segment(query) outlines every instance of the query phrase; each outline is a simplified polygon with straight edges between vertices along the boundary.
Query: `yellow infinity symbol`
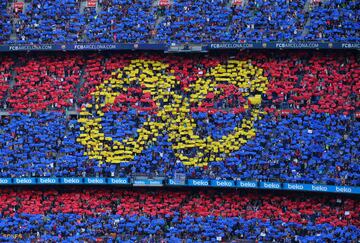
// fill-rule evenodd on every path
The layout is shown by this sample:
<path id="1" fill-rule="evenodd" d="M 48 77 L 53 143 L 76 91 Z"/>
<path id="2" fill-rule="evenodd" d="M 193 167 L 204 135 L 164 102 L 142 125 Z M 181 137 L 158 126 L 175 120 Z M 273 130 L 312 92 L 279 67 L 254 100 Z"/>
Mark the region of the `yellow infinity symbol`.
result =
<path id="1" fill-rule="evenodd" d="M 172 73 L 167 71 L 169 65 L 158 61 L 140 60 L 133 60 L 128 66 L 112 74 L 113 77 L 96 87 L 96 91 L 92 93 L 94 104 L 88 104 L 82 108 L 78 122 L 82 124 L 80 129 L 82 134 L 76 140 L 86 147 L 85 155 L 100 162 L 117 163 L 133 161 L 135 155 L 141 154 L 145 147 L 156 142 L 160 132 L 166 130 L 174 152 L 176 156 L 184 165 L 205 166 L 211 161 L 221 161 L 232 152 L 237 150 L 255 135 L 254 122 L 262 117 L 263 112 L 258 109 L 261 102 L 261 94 L 266 92 L 268 81 L 263 75 L 263 70 L 246 61 L 231 60 L 225 65 L 219 65 L 213 68 L 203 77 L 190 84 L 184 91 L 188 93 L 187 97 L 182 96 L 176 89 L 180 83 Z M 222 91 L 216 87 L 221 84 L 232 84 L 242 91 L 243 97 L 251 101 L 251 106 L 245 105 L 244 109 L 249 109 L 250 116 L 243 119 L 241 123 L 232 133 L 216 141 L 210 135 L 202 139 L 196 132 L 196 124 L 190 113 L 190 103 L 199 106 L 209 92 L 220 95 Z M 122 141 L 115 141 L 110 137 L 105 136 L 102 130 L 101 120 L 104 115 L 102 108 L 115 102 L 116 97 L 135 85 L 142 85 L 144 93 L 149 93 L 159 109 L 156 115 L 148 117 L 146 122 L 137 130 L 138 138 L 126 138 Z"/>

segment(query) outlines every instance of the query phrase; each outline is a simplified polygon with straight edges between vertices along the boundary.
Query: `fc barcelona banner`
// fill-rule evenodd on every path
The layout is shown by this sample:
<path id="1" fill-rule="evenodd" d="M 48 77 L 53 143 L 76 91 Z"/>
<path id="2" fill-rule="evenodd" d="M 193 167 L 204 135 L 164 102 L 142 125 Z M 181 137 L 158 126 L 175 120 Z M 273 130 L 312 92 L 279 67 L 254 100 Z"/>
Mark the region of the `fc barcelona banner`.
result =
<path id="1" fill-rule="evenodd" d="M 131 44 L 127 44 L 111 43 L 107 44 L 91 43 L 84 44 L 78 43 L 80 44 L 68 44 L 64 45 L 54 44 L 40 44 L 24 45 L 20 44 L 8 45 L 0 45 L 0 52 L 25 51 L 68 51 L 91 50 L 155 50 L 168 51 L 170 47 L 174 47 L 174 45 L 160 44 L 135 43 Z M 242 43 L 203 43 L 197 46 L 201 46 L 201 51 L 228 49 L 360 49 L 360 43 L 352 43 L 346 42 L 342 43 L 336 42 L 337 43 L 325 42 L 246 42 Z M 192 50 L 187 47 L 192 45 L 191 43 L 180 45 L 188 52 Z M 182 52 L 181 48 L 177 51 Z"/>

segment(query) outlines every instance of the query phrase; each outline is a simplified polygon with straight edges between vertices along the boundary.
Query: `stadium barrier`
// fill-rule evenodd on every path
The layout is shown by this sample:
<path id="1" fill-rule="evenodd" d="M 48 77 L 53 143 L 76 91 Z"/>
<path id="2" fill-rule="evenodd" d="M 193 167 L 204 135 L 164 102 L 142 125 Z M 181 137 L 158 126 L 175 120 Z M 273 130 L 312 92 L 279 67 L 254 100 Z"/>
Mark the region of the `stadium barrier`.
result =
<path id="1" fill-rule="evenodd" d="M 139 186 L 147 186 L 151 187 L 156 186 L 180 186 L 203 187 L 234 188 L 260 189 L 277 190 L 305 191 L 339 193 L 360 194 L 360 187 L 326 185 L 314 184 L 288 183 L 272 182 L 243 181 L 227 180 L 216 180 L 194 179 L 188 179 L 184 181 L 181 181 L 173 179 L 164 180 L 156 179 L 144 179 L 122 178 L 87 177 L 85 178 L 74 177 L 70 178 L 57 178 L 52 177 L 48 178 L 0 178 L 0 185 L 116 185 Z"/>
<path id="2" fill-rule="evenodd" d="M 25 51 L 75 51 L 84 50 L 82 51 L 91 50 L 151 50 L 174 51 L 174 49 L 179 52 L 185 51 L 188 52 L 194 51 L 195 52 L 222 49 L 360 49 L 360 43 L 340 42 L 330 43 L 332 42 L 256 42 L 250 43 L 213 43 L 195 44 L 196 48 L 192 48 L 193 44 L 184 44 L 178 45 L 174 44 L 170 45 L 164 44 L 118 44 L 114 43 L 104 44 L 100 44 L 96 43 L 92 44 L 66 44 L 62 45 L 56 44 L 39 44 L 25 45 L 21 44 L 7 45 L 0 45 L 0 52 Z"/>

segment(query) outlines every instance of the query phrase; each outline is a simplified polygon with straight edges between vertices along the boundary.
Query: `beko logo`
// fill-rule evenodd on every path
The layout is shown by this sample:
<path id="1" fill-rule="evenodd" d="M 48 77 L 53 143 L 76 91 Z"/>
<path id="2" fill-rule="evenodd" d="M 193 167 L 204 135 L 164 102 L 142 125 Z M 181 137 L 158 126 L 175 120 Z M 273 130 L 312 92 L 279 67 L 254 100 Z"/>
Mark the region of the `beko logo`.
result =
<path id="1" fill-rule="evenodd" d="M 256 188 L 257 187 L 255 182 L 241 182 L 239 183 L 240 187 L 245 187 Z"/>
<path id="2" fill-rule="evenodd" d="M 23 184 L 27 183 L 26 184 L 32 183 L 32 180 L 28 178 L 16 178 L 15 181 L 15 183 Z"/>
<path id="3" fill-rule="evenodd" d="M 315 191 L 328 191 L 328 188 L 325 186 L 319 186 L 321 185 L 317 186 L 312 185 L 312 190 Z"/>
<path id="4" fill-rule="evenodd" d="M 0 178 L 0 184 L 9 184 L 10 183 L 10 179 L 6 179 Z"/>
<path id="5" fill-rule="evenodd" d="M 155 185 L 162 184 L 162 181 L 156 180 L 150 180 L 149 183 L 151 185 Z"/>
<path id="6" fill-rule="evenodd" d="M 86 181 L 87 183 L 96 184 L 101 184 L 105 183 L 105 179 L 103 178 L 87 178 Z"/>
<path id="7" fill-rule="evenodd" d="M 209 185 L 208 181 L 200 180 L 193 180 L 192 183 L 193 185 L 198 186 L 208 186 Z"/>
<path id="8" fill-rule="evenodd" d="M 265 181 L 264 186 L 264 188 L 279 189 L 280 189 L 280 184 L 276 183 L 266 183 Z"/>
<path id="9" fill-rule="evenodd" d="M 146 184 L 146 181 L 140 180 L 135 180 L 133 184 L 142 184 L 140 185 Z"/>
<path id="10" fill-rule="evenodd" d="M 52 178 L 40 178 L 39 181 L 39 183 L 44 183 L 55 184 L 56 183 L 56 179 Z"/>
<path id="11" fill-rule="evenodd" d="M 80 180 L 82 179 L 74 178 L 64 178 L 63 181 L 63 183 L 68 184 L 77 184 L 82 182 Z"/>
<path id="12" fill-rule="evenodd" d="M 344 192 L 351 193 L 352 191 L 352 189 L 348 187 L 337 187 L 336 185 L 336 192 Z"/>
<path id="13" fill-rule="evenodd" d="M 303 190 L 304 188 L 304 186 L 299 184 L 287 184 L 287 188 L 289 189 L 298 190 Z"/>
<path id="14" fill-rule="evenodd" d="M 233 183 L 229 181 L 216 181 L 216 186 L 229 187 L 233 186 Z"/>
<path id="15" fill-rule="evenodd" d="M 110 181 L 110 183 L 115 184 L 128 184 L 127 179 L 117 179 L 111 178 Z"/>

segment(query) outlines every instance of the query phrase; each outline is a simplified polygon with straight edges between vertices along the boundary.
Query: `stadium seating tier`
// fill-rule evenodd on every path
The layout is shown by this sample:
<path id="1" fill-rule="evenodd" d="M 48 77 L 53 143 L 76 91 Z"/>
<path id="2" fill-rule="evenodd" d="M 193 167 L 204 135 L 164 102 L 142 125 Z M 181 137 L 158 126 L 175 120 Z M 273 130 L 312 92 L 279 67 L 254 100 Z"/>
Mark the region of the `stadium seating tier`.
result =
<path id="1" fill-rule="evenodd" d="M 1 58 L 1 87 L 2 107 L 11 114 L 1 117 L 0 177 L 62 177 L 81 176 L 124 177 L 137 175 L 173 177 L 177 173 L 183 173 L 189 178 L 275 181 L 359 186 L 360 136 L 360 123 L 358 119 L 360 86 L 358 57 L 356 53 L 302 52 L 240 52 L 236 53 L 186 56 L 133 53 L 76 54 L 72 53 L 31 55 L 6 55 Z"/>
<path id="2" fill-rule="evenodd" d="M 360 227 L 358 200 L 339 196 L 335 198 L 322 195 L 289 194 L 285 195 L 275 195 L 268 193 L 252 193 L 229 191 L 179 191 L 157 190 L 99 189 L 23 189 L 0 189 L 0 240 L 24 242 L 29 241 L 62 241 L 133 242 L 137 241 L 156 242 L 164 241 L 169 242 L 218 242 L 220 236 L 222 241 L 241 240 L 256 241 L 290 241 L 313 242 L 321 241 L 356 242 L 360 236 Z"/>
<path id="3" fill-rule="evenodd" d="M 229 0 L 196 1 L 192 0 L 177 0 L 163 4 L 157 1 L 147 0 L 143 1 L 127 0 L 100 0 L 88 6 L 86 0 L 28 0 L 19 7 L 12 1 L 2 1 L 0 8 L 0 43 L 7 44 L 40 44 L 91 43 L 181 43 L 241 42 L 282 41 L 302 41 L 359 42 L 360 38 L 359 9 L 359 0 L 352 0 L 320 1 L 292 0 L 254 0 L 244 1 L 240 4 L 234 4 Z"/>

